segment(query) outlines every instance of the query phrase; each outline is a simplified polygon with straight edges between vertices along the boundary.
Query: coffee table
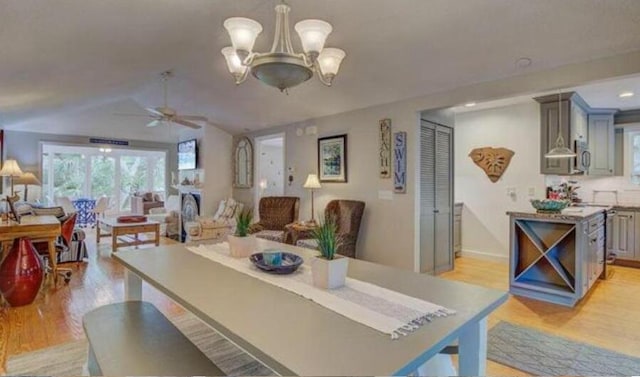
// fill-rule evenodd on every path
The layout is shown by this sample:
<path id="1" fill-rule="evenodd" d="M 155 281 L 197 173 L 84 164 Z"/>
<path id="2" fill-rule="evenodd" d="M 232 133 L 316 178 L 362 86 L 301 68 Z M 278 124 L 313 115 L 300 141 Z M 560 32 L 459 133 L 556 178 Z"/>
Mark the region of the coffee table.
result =
<path id="1" fill-rule="evenodd" d="M 112 236 L 112 251 L 117 252 L 118 247 L 137 246 L 147 244 L 154 244 L 159 247 L 160 231 L 160 223 L 156 221 L 148 221 L 137 223 L 119 223 L 116 218 L 105 218 L 97 220 L 97 232 L 96 239 L 99 244 L 102 237 Z M 141 233 L 154 233 L 155 237 L 151 239 L 146 239 L 146 237 L 140 238 Z"/>

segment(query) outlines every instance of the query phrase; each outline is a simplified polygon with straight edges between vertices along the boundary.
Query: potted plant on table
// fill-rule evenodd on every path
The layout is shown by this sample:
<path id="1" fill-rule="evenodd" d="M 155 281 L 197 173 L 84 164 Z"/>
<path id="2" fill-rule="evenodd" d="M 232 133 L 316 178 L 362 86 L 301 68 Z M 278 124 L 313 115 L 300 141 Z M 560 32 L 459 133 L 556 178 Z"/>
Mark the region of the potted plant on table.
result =
<path id="1" fill-rule="evenodd" d="M 344 285 L 347 273 L 348 265 L 348 258 L 335 254 L 340 244 L 340 240 L 337 231 L 337 225 L 335 219 L 331 218 L 326 218 L 324 222 L 320 223 L 312 232 L 312 236 L 317 242 L 320 255 L 316 257 L 312 265 L 312 274 L 314 286 L 321 288 L 328 289 L 338 288 Z"/>
<path id="2" fill-rule="evenodd" d="M 244 210 L 236 218 L 236 231 L 234 235 L 228 235 L 227 237 L 230 249 L 230 256 L 238 258 L 247 257 L 253 253 L 256 248 L 256 240 L 255 236 L 249 234 L 252 218 L 252 210 Z"/>

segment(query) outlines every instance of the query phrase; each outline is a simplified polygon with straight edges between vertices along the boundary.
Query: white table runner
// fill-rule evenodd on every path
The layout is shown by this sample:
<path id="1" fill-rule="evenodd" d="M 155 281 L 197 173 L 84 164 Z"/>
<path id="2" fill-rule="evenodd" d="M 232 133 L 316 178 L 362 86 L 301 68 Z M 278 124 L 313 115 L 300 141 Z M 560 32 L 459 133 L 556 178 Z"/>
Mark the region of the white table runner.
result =
<path id="1" fill-rule="evenodd" d="M 345 286 L 337 289 L 329 290 L 320 289 L 313 286 L 310 266 L 305 263 L 294 273 L 289 275 L 274 275 L 263 272 L 258 269 L 246 258 L 234 258 L 229 255 L 229 247 L 227 243 L 204 245 L 186 248 L 194 253 L 230 268 L 309 299 L 320 305 L 357 322 L 389 335 L 395 340 L 401 335 L 406 335 L 435 318 L 455 314 L 453 310 L 365 282 L 350 278 L 346 279 Z"/>

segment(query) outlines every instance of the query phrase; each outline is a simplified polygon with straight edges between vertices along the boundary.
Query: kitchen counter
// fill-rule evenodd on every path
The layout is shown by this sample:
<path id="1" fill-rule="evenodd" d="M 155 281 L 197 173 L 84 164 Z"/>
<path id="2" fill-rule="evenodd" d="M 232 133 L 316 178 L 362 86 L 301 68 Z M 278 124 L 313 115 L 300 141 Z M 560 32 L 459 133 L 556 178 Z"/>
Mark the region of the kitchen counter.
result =
<path id="1" fill-rule="evenodd" d="M 513 217 L 533 219 L 569 221 L 580 221 L 585 220 L 597 215 L 605 212 L 612 207 L 610 206 L 588 206 L 584 207 L 569 207 L 558 213 L 539 213 L 534 209 L 523 211 L 508 211 L 507 215 Z"/>

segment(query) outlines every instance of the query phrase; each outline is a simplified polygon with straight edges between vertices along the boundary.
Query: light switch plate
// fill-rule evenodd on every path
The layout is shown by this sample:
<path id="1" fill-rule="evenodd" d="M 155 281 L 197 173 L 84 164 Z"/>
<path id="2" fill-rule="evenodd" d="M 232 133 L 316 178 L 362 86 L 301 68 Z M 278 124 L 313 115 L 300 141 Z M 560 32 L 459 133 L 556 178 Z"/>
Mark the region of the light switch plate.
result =
<path id="1" fill-rule="evenodd" d="M 528 190 L 528 196 L 531 197 L 535 197 L 536 192 L 535 187 L 529 187 Z"/>
<path id="2" fill-rule="evenodd" d="M 379 199 L 382 200 L 393 200 L 393 192 L 389 190 L 379 190 L 378 195 Z"/>

